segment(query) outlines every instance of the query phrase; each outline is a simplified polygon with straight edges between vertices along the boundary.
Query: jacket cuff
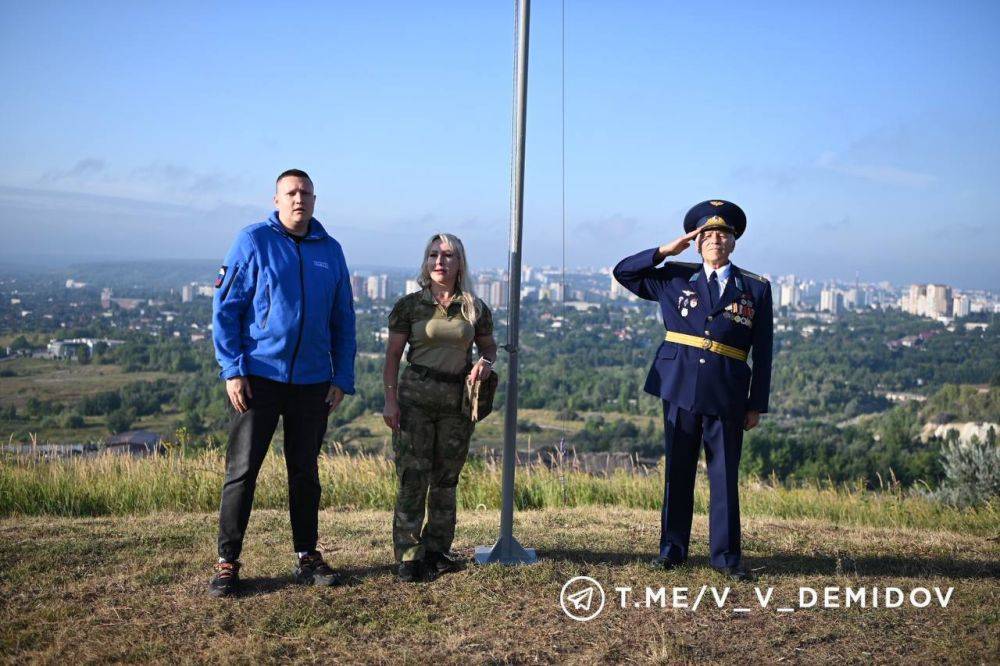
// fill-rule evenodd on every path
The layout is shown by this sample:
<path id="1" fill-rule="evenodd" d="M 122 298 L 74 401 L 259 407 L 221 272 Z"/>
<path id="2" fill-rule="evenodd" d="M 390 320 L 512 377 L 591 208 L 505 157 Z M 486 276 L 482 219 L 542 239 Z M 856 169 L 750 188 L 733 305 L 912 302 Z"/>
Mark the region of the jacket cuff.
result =
<path id="1" fill-rule="evenodd" d="M 220 377 L 225 380 L 231 379 L 235 377 L 248 376 L 247 370 L 244 357 L 241 355 L 235 362 L 224 367 L 220 373 Z"/>
<path id="2" fill-rule="evenodd" d="M 341 377 L 334 376 L 331 381 L 332 385 L 340 389 L 346 395 L 354 395 L 356 391 L 355 390 L 354 382 Z"/>

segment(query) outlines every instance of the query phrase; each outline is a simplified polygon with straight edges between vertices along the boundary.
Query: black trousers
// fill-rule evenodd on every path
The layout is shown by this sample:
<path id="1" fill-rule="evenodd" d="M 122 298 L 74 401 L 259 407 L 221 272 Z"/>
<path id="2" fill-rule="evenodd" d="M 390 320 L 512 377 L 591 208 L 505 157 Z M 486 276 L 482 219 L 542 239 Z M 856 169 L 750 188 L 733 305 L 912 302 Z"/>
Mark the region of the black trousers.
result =
<path id="1" fill-rule="evenodd" d="M 325 400 L 330 386 L 328 382 L 304 385 L 288 384 L 252 376 L 249 380 L 253 397 L 248 402 L 248 410 L 236 417 L 231 427 L 226 457 L 226 473 L 222 493 L 219 526 L 218 551 L 220 558 L 235 560 L 239 558 L 250 514 L 258 475 L 280 417 L 284 425 L 284 455 L 288 476 L 290 517 L 295 552 L 314 551 L 318 538 L 318 512 L 321 492 L 317 461 L 327 426 L 328 406 Z"/>

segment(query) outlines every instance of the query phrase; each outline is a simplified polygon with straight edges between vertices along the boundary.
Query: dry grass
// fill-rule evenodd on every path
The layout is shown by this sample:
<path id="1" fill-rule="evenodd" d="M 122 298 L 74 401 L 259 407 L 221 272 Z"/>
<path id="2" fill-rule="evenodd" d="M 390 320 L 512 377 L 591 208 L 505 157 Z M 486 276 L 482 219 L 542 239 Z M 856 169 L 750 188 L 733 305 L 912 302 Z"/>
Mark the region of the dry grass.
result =
<path id="1" fill-rule="evenodd" d="M 695 517 L 692 565 L 666 574 L 643 564 L 655 551 L 659 516 L 653 511 L 611 506 L 520 512 L 516 532 L 523 543 L 540 549 L 540 563 L 523 568 L 473 567 L 422 585 L 400 585 L 390 573 L 389 512 L 326 510 L 321 515 L 321 545 L 334 565 L 349 571 L 349 585 L 332 589 L 303 588 L 290 584 L 290 529 L 284 511 L 258 510 L 253 514 L 244 559 L 245 594 L 229 601 L 208 598 L 204 592 L 214 552 L 216 513 L 87 518 L 24 517 L 0 519 L 0 652 L 7 663 L 128 661 L 452 663 L 739 662 L 923 662 L 994 663 L 1000 660 L 998 547 L 996 539 L 940 529 L 849 527 L 825 520 L 744 519 L 746 557 L 759 574 L 758 586 L 775 586 L 775 599 L 791 600 L 800 586 L 955 586 L 949 608 L 804 610 L 790 614 L 758 609 L 745 615 L 703 606 L 700 610 L 620 609 L 612 604 L 589 624 L 570 621 L 558 609 L 559 590 L 567 578 L 584 573 L 611 587 L 727 585 L 706 563 L 706 519 Z M 494 539 L 498 518 L 494 510 L 461 513 L 456 548 L 465 552 Z M 733 598 L 742 603 L 753 599 L 752 587 L 736 585 Z"/>
<path id="2" fill-rule="evenodd" d="M 189 456 L 177 451 L 167 456 L 141 459 L 111 456 L 43 461 L 0 455 L 0 516 L 33 515 L 91 516 L 141 514 L 158 511 L 205 512 L 217 509 L 224 467 L 224 456 L 216 450 Z M 839 486 L 818 483 L 791 488 L 750 478 L 741 485 L 741 505 L 745 516 L 827 520 L 837 524 L 911 528 L 945 529 L 987 536 L 996 535 L 1000 506 L 988 505 L 975 509 L 959 510 L 900 489 L 872 492 L 861 487 Z M 656 510 L 662 502 L 662 465 L 648 474 L 619 471 L 604 477 L 574 471 L 571 458 L 562 468 L 549 468 L 539 463 L 517 469 L 515 500 L 519 509 L 542 509 L 593 506 L 614 506 Z M 397 481 L 392 461 L 376 456 L 323 455 L 319 461 L 323 508 L 392 509 Z M 462 509 L 497 508 L 500 496 L 500 465 L 493 461 L 468 464 L 459 487 L 459 504 Z M 257 482 L 256 507 L 276 509 L 287 506 L 287 483 L 284 462 L 278 454 L 269 454 Z M 705 513 L 708 502 L 707 482 L 698 482 L 695 503 L 696 512 Z"/>

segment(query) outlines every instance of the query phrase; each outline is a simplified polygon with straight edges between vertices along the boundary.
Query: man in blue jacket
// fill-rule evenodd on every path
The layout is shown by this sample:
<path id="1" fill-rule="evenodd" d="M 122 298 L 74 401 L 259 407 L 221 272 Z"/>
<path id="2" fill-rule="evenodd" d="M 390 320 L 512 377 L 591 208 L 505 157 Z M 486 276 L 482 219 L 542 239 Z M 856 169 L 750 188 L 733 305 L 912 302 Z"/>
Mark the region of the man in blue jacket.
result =
<path id="1" fill-rule="evenodd" d="M 266 220 L 242 229 L 217 275 L 213 311 L 213 341 L 230 402 L 238 413 L 230 431 L 221 506 L 217 565 L 208 589 L 214 597 L 233 593 L 239 584 L 239 559 L 252 504 L 256 481 L 280 415 L 284 429 L 284 454 L 288 475 L 290 516 L 297 562 L 294 572 L 296 582 L 328 586 L 339 582 L 338 574 L 327 565 L 316 548 L 320 487 L 317 461 L 327 425 L 327 417 L 354 388 L 355 320 L 349 274 L 341 246 L 313 216 L 315 197 L 313 183 L 304 170 L 287 170 L 276 179 L 275 212 Z"/>
<path id="2" fill-rule="evenodd" d="M 695 205 L 684 218 L 685 234 L 666 245 L 644 251 L 620 261 L 613 274 L 622 285 L 643 299 L 659 302 L 666 333 L 648 375 L 644 390 L 663 401 L 666 455 L 666 474 L 658 564 L 669 570 L 687 560 L 693 510 L 694 485 L 700 446 L 704 441 L 710 488 L 709 533 L 711 566 L 735 579 L 749 578 L 742 564 L 738 487 L 738 470 L 744 431 L 756 427 L 762 413 L 768 412 L 773 332 L 771 288 L 767 280 L 733 265 L 728 259 L 746 226 L 745 213 L 729 201 L 711 200 Z M 703 259 L 700 263 L 669 262 L 657 268 L 665 258 L 682 253 L 694 241 Z"/>

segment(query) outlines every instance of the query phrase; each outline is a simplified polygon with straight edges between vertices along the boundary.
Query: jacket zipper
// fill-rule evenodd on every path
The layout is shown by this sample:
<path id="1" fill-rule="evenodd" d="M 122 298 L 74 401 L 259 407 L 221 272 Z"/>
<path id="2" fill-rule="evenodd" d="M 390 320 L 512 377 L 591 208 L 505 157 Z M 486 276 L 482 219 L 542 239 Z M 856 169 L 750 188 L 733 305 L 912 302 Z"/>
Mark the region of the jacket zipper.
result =
<path id="1" fill-rule="evenodd" d="M 261 328 L 266 328 L 269 317 L 270 311 L 272 307 L 271 298 L 271 288 L 269 282 L 266 286 L 266 295 L 267 309 L 264 316 Z"/>
<path id="2" fill-rule="evenodd" d="M 294 369 L 296 359 L 300 346 L 303 332 L 306 313 L 306 301 L 304 281 L 304 269 L 301 250 L 301 242 L 292 241 L 295 245 L 299 260 L 300 291 L 302 308 L 300 315 L 300 321 L 298 334 L 291 361 L 289 371 L 288 384 L 292 383 Z"/>

